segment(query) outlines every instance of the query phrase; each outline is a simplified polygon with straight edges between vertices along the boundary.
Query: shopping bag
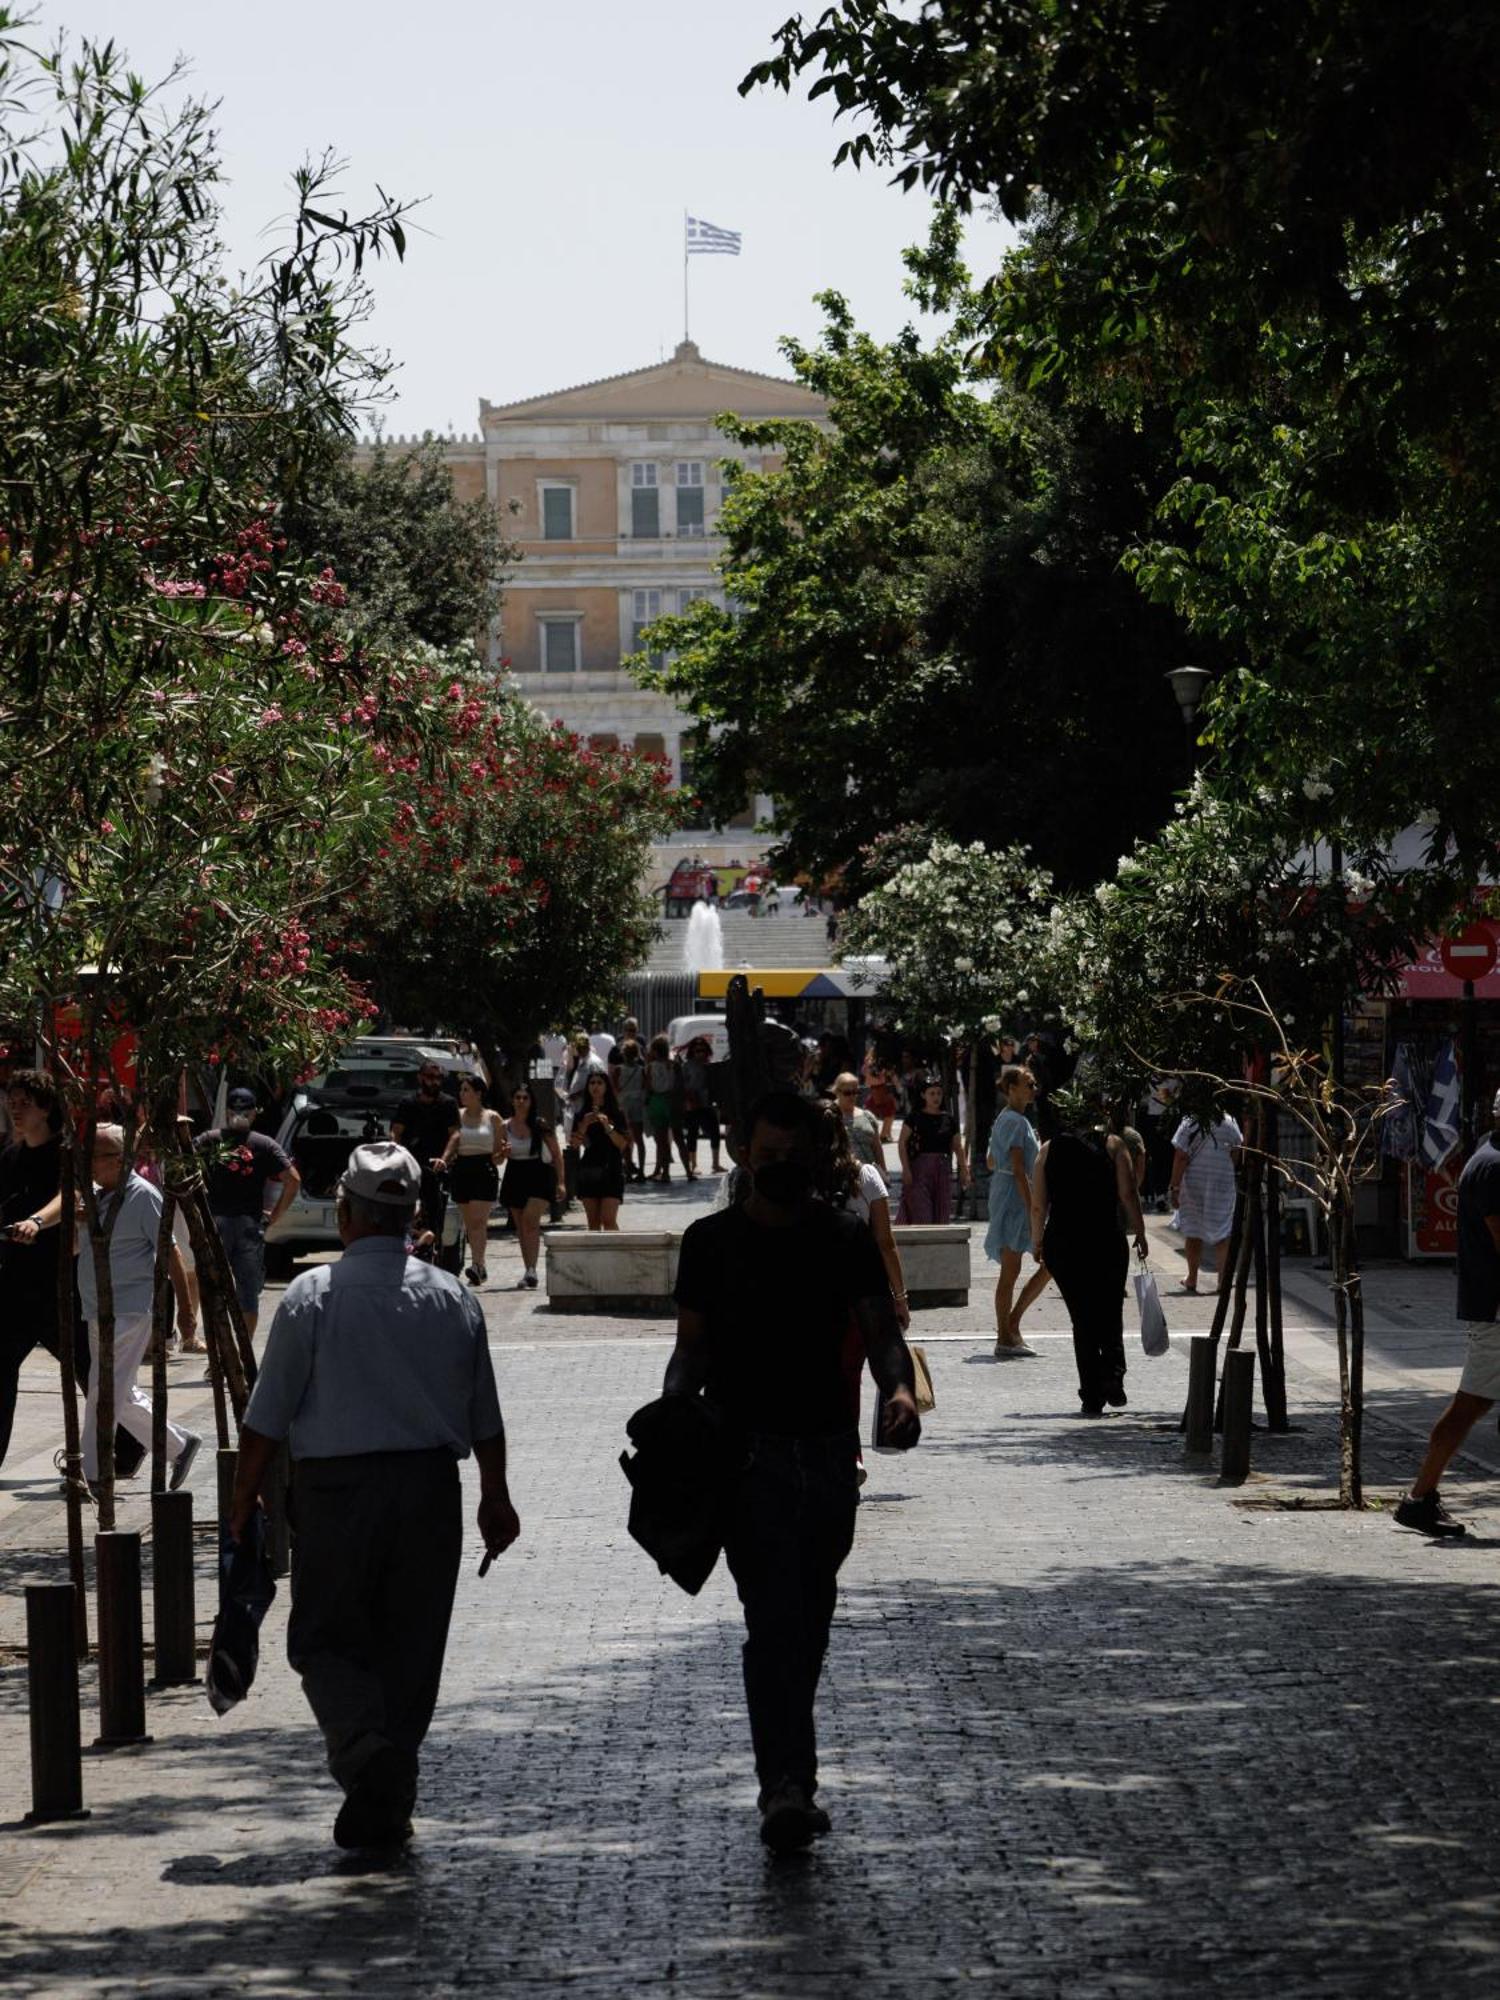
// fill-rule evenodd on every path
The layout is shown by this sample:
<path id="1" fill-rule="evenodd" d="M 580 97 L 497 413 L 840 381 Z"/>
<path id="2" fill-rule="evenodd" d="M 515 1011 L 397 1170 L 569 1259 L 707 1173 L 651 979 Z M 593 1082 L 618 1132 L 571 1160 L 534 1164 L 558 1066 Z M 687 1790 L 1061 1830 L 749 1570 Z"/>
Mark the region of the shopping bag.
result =
<path id="1" fill-rule="evenodd" d="M 1160 1299 L 1154 1274 L 1143 1258 L 1133 1280 L 1140 1317 L 1141 1342 L 1147 1357 L 1158 1357 L 1169 1351 L 1170 1339 L 1165 1315 Z"/>
<path id="2" fill-rule="evenodd" d="M 914 1366 L 916 1406 L 919 1412 L 924 1414 L 935 1409 L 935 1397 L 931 1372 L 925 1350 L 921 1346 L 909 1343 L 909 1350 L 912 1356 Z"/>

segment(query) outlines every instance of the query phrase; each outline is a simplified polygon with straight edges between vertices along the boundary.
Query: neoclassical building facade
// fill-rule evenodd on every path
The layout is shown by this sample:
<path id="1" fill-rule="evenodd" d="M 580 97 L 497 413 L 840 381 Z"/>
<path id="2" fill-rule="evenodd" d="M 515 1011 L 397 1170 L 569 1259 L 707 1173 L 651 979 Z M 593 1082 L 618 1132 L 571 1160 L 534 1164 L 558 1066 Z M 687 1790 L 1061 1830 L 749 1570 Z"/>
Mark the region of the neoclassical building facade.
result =
<path id="1" fill-rule="evenodd" d="M 621 665 L 649 621 L 704 596 L 723 601 L 714 565 L 723 545 L 716 531 L 723 490 L 721 461 L 734 458 L 752 468 L 775 462 L 771 455 L 742 450 L 716 430 L 716 417 L 827 419 L 824 400 L 795 382 L 706 360 L 690 340 L 662 363 L 509 404 L 480 403 L 480 434 L 448 441 L 447 456 L 459 497 L 487 496 L 500 513 L 505 535 L 521 550 L 490 645 L 491 658 L 537 706 L 589 739 L 636 745 L 667 757 L 678 783 L 691 783 L 691 724 L 665 696 L 639 687 Z M 692 830 L 665 847 L 657 860 L 666 873 L 677 855 L 698 854 L 715 863 L 748 857 L 754 827 L 768 816 L 768 802 L 756 799 L 725 828 Z"/>

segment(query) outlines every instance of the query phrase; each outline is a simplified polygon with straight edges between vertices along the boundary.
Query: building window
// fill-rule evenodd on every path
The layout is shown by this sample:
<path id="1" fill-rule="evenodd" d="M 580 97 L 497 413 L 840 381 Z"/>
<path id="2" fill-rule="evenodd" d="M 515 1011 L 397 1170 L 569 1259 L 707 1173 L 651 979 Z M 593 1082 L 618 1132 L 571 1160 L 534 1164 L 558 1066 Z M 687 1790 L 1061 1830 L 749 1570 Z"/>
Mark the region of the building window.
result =
<path id="1" fill-rule="evenodd" d="M 680 536 L 694 537 L 703 535 L 705 527 L 704 495 L 703 484 L 704 466 L 701 461 L 678 462 L 676 467 L 677 505 L 677 531 Z"/>
<path id="2" fill-rule="evenodd" d="M 545 615 L 540 618 L 542 667 L 546 673 L 573 673 L 579 670 L 580 660 L 581 616 L 569 615 Z"/>
<path id="3" fill-rule="evenodd" d="M 574 539 L 574 486 L 570 484 L 542 484 L 541 489 L 541 506 L 542 538 L 549 541 Z"/>
<path id="4" fill-rule="evenodd" d="M 662 592 L 658 589 L 637 589 L 633 592 L 631 652 L 636 653 L 643 651 L 643 637 L 646 626 L 662 615 Z M 648 656 L 652 665 L 659 668 L 664 657 L 659 651 Z"/>
<path id="5" fill-rule="evenodd" d="M 695 766 L 697 746 L 692 735 L 684 734 L 681 743 L 680 785 L 683 792 L 692 795 L 695 790 Z M 688 815 L 681 824 L 683 832 L 709 830 L 711 823 L 701 803 L 686 808 Z"/>
<path id="6" fill-rule="evenodd" d="M 679 612 L 686 612 L 692 604 L 708 599 L 709 593 L 706 588 L 699 587 L 681 588 L 677 595 Z"/>
<path id="7" fill-rule="evenodd" d="M 657 466 L 655 462 L 638 461 L 631 465 L 631 496 L 632 506 L 631 533 L 633 538 L 657 538 L 660 534 L 660 510 L 657 486 Z"/>

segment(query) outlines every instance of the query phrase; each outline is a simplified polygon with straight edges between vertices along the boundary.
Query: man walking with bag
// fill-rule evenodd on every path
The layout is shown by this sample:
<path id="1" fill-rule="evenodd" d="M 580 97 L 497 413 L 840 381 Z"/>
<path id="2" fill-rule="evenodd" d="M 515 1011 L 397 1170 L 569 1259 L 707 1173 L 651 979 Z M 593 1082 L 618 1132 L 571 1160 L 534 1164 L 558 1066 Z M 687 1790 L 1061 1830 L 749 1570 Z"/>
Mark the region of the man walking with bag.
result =
<path id="1" fill-rule="evenodd" d="M 726 1422 L 731 1453 L 744 1458 L 728 1494 L 723 1546 L 745 1616 L 744 1679 L 760 1793 L 761 1837 L 776 1852 L 805 1846 L 830 1823 L 815 1801 L 817 1785 L 814 1703 L 836 1602 L 837 1572 L 852 1547 L 857 1499 L 858 1428 L 852 1424 L 842 1351 L 852 1312 L 884 1403 L 882 1444 L 904 1450 L 920 1438 L 912 1360 L 894 1315 L 889 1280 L 870 1231 L 855 1215 L 813 1200 L 821 1115 L 814 1104 L 788 1091 L 763 1096 L 750 1115 L 745 1166 L 752 1188 L 745 1201 L 694 1222 L 684 1234 L 677 1285 L 677 1342 L 663 1385 L 666 1396 L 704 1393 Z"/>
<path id="2" fill-rule="evenodd" d="M 330 1771 L 346 1793 L 333 1836 L 342 1848 L 399 1845 L 410 1837 L 420 1751 L 436 1705 L 462 1546 L 459 1462 L 473 1450 L 481 1475 L 478 1527 L 489 1557 L 511 1546 L 520 1530 L 507 1487 L 505 1438 L 482 1310 L 455 1277 L 405 1252 L 422 1187 L 418 1162 L 398 1144 L 379 1140 L 354 1147 L 338 1188 L 336 1214 L 345 1256 L 296 1278 L 278 1308 L 242 1430 L 229 1530 L 241 1540 L 277 1442 L 287 1438 L 294 1467 L 295 1537 L 287 1652 L 325 1737 Z"/>

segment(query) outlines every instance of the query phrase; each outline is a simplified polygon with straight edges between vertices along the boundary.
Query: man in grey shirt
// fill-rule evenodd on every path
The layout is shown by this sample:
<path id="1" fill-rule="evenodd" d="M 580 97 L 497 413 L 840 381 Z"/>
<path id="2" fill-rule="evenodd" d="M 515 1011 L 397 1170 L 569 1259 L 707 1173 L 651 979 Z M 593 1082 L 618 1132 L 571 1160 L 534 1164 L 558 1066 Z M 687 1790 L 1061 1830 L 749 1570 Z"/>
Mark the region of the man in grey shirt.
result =
<path id="1" fill-rule="evenodd" d="M 294 1280 L 277 1311 L 241 1431 L 230 1530 L 237 1541 L 245 1531 L 276 1445 L 287 1438 L 294 1467 L 295 1537 L 287 1652 L 325 1737 L 330 1771 L 346 1793 L 333 1835 L 346 1848 L 399 1844 L 410 1837 L 420 1750 L 436 1704 L 462 1546 L 459 1461 L 473 1450 L 482 1476 L 478 1526 L 489 1558 L 512 1545 L 520 1529 L 507 1487 L 504 1431 L 481 1308 L 453 1276 L 407 1255 L 406 1243 L 421 1191 L 417 1160 L 391 1141 L 355 1146 L 337 1192 L 336 1215 L 345 1256 Z"/>

